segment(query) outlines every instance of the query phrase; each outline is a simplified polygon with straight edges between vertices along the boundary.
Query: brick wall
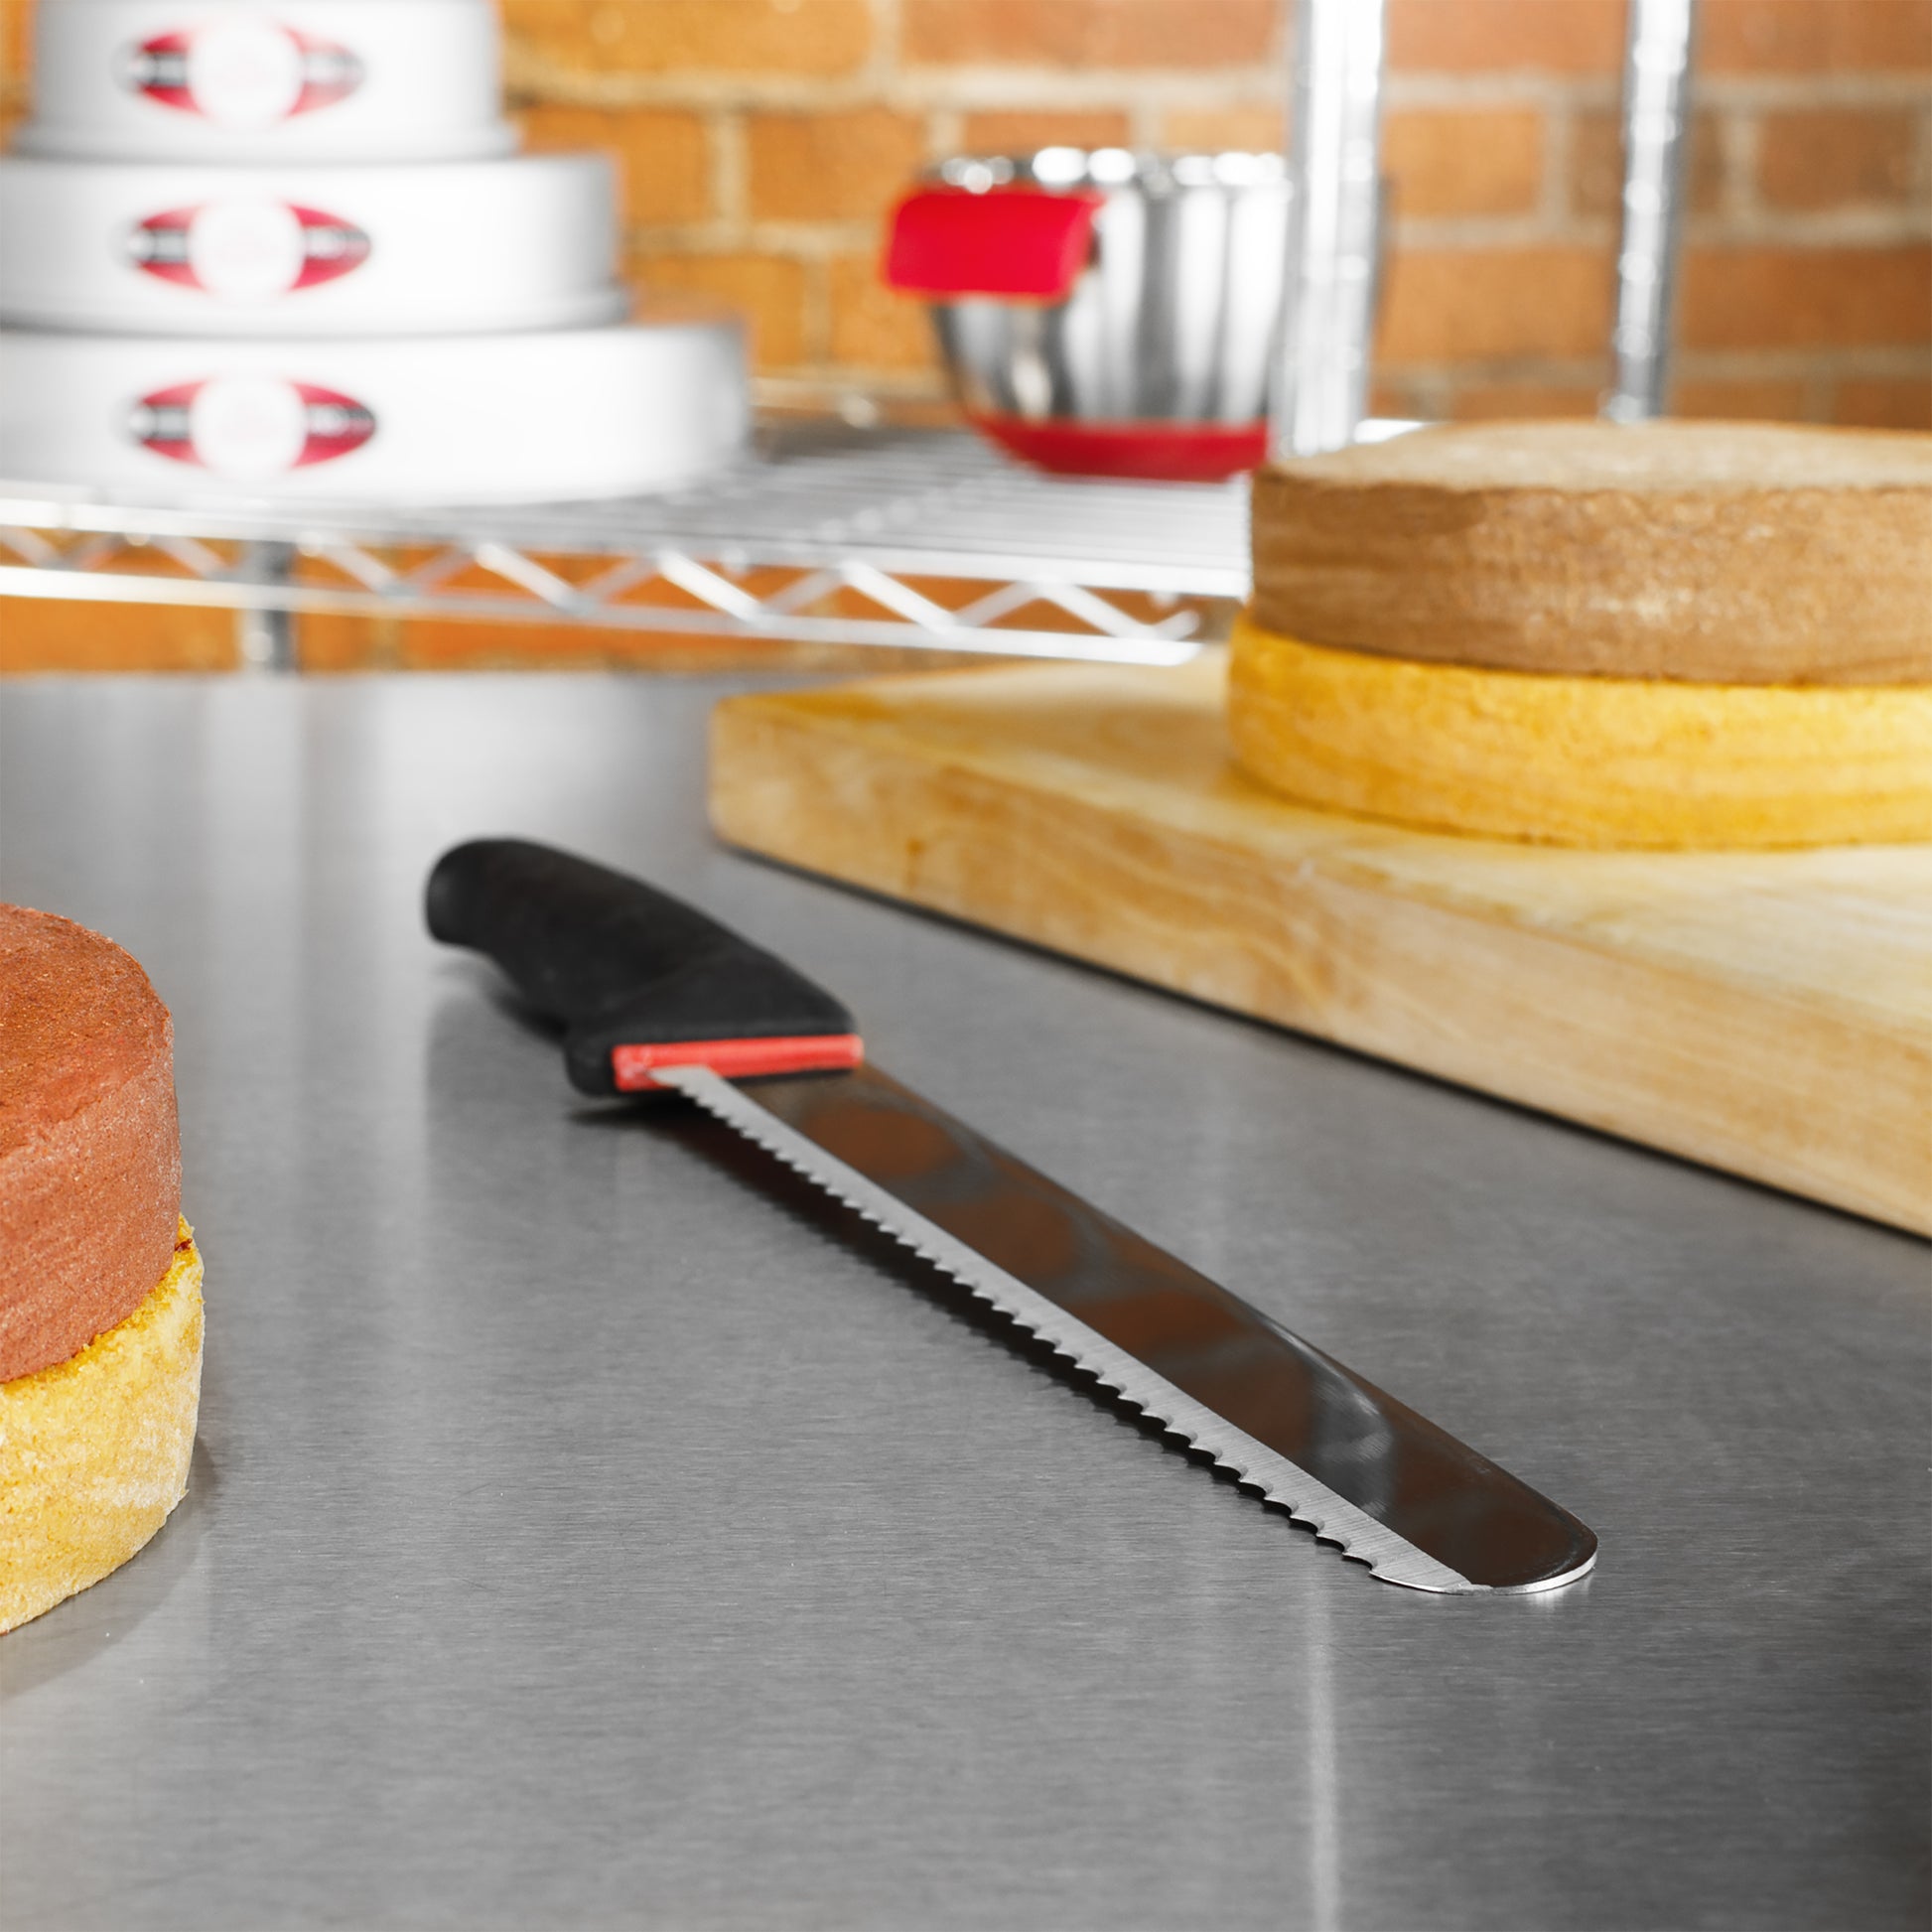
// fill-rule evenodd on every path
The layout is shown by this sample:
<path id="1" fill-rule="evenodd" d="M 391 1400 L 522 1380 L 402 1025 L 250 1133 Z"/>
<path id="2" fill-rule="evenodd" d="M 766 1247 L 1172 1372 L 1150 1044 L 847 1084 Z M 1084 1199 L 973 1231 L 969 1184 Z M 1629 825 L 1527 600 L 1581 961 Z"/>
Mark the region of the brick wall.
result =
<path id="1" fill-rule="evenodd" d="M 506 0 L 512 95 L 533 141 L 606 144 L 623 155 L 634 270 L 648 285 L 715 291 L 752 309 L 767 394 L 822 402 L 849 394 L 930 404 L 943 394 L 920 314 L 876 286 L 881 212 L 920 161 L 946 152 L 1045 144 L 1277 145 L 1286 0 Z M 1678 370 L 1682 411 L 1932 427 L 1932 0 L 1705 0 Z M 1383 409 L 1432 416 L 1589 412 L 1603 383 L 1619 171 L 1616 123 L 1623 0 L 1390 0 L 1387 152 L 1398 207 L 1378 366 Z"/>
<path id="2" fill-rule="evenodd" d="M 1047 143 L 1253 146 L 1278 144 L 1286 0 L 504 0 L 510 97 L 533 145 L 607 147 L 621 159 L 632 271 L 648 287 L 713 292 L 751 311 L 766 397 L 822 404 L 855 394 L 929 406 L 944 394 L 918 308 L 877 287 L 881 213 L 922 161 L 946 152 Z M 1680 318 L 1679 408 L 1689 412 L 1932 426 L 1932 0 L 1704 0 L 1690 216 Z M 1616 111 L 1623 0 L 1390 0 L 1387 155 L 1398 207 L 1378 365 L 1382 408 L 1430 416 L 1590 410 L 1603 381 L 1618 178 Z M 30 88 L 26 52 L 32 0 L 0 0 L 0 94 L 16 113 Z"/>
<path id="3" fill-rule="evenodd" d="M 717 293 L 751 312 L 764 401 L 936 413 L 944 400 L 921 313 L 876 284 L 882 212 L 923 160 L 950 152 L 1047 144 L 1261 147 L 1280 143 L 1286 0 L 505 0 L 510 101 L 534 146 L 606 146 L 621 159 L 631 272 L 647 287 Z M 1704 0 L 1676 402 L 1681 412 L 1932 427 L 1932 0 Z M 1427 417 L 1590 412 L 1604 382 L 1619 171 L 1616 124 L 1623 0 L 1390 0 L 1386 147 L 1397 210 L 1377 368 L 1379 409 Z M 28 0 L 0 0 L 0 112 L 18 114 L 28 92 Z"/>

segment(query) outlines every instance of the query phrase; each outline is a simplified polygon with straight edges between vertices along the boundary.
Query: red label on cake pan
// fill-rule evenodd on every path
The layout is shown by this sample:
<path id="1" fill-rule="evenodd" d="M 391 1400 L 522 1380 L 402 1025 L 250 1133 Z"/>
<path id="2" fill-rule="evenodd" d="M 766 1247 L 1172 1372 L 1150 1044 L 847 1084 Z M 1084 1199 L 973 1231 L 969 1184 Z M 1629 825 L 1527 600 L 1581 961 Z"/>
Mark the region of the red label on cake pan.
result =
<path id="1" fill-rule="evenodd" d="M 129 236 L 129 255 L 143 271 L 176 285 L 231 299 L 270 299 L 341 278 L 356 269 L 370 254 L 369 236 L 355 224 L 322 210 L 266 200 L 238 200 L 159 212 L 138 223 Z"/>
<path id="2" fill-rule="evenodd" d="M 342 100 L 361 85 L 364 66 L 352 50 L 259 18 L 245 17 L 155 36 L 128 52 L 123 69 L 129 87 L 164 105 L 238 131 L 260 130 Z"/>
<path id="3" fill-rule="evenodd" d="M 237 482 L 262 482 L 346 456 L 372 439 L 377 426 L 373 412 L 347 395 L 320 386 L 268 375 L 248 374 L 211 377 L 155 390 L 135 404 L 130 426 L 134 439 L 157 454 Z"/>

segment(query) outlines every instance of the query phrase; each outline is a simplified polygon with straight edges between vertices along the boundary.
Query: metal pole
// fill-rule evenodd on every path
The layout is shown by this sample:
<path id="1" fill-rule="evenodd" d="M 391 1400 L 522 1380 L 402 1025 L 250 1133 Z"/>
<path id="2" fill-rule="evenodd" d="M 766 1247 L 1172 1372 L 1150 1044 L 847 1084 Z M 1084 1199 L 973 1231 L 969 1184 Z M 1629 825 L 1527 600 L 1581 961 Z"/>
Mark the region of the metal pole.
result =
<path id="1" fill-rule="evenodd" d="M 294 613 L 287 609 L 244 608 L 236 613 L 237 643 L 241 669 L 253 671 L 291 672 L 298 669 Z M 292 581 L 296 546 L 280 541 L 250 540 L 242 544 L 237 574 L 245 582 L 283 587 Z"/>
<path id="2" fill-rule="evenodd" d="M 1380 208 L 1380 104 L 1384 36 L 1384 0 L 1295 0 L 1291 77 L 1291 198 L 1282 339 L 1271 424 L 1271 453 L 1278 458 L 1313 455 L 1349 444 L 1365 412 L 1373 325 Z"/>
<path id="3" fill-rule="evenodd" d="M 1690 106 L 1692 52 L 1697 0 L 1630 0 L 1623 102 L 1625 169 L 1616 314 L 1612 338 L 1616 380 L 1601 412 L 1614 422 L 1633 423 L 1663 415 L 1668 397 L 1672 316 Z"/>

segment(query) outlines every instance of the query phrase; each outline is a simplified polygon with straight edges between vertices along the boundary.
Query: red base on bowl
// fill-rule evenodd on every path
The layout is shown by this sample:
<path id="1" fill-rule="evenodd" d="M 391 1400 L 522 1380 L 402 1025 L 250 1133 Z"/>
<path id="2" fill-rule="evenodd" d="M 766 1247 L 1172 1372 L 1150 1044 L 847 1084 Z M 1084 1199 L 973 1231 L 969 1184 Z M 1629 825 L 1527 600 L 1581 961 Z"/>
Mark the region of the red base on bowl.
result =
<path id="1" fill-rule="evenodd" d="M 1042 469 L 1059 474 L 1184 482 L 1219 482 L 1258 466 L 1266 456 L 1267 423 L 1237 425 L 1195 423 L 1039 421 L 999 414 L 968 414 L 973 427 L 1020 458 Z"/>

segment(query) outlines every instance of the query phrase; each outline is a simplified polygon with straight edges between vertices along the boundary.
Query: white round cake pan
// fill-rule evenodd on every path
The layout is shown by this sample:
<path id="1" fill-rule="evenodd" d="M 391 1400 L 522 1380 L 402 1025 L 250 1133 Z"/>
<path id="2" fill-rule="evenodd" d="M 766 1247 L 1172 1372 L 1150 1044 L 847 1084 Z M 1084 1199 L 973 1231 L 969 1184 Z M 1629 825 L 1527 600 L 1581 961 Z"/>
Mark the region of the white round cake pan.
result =
<path id="1" fill-rule="evenodd" d="M 33 116 L 17 135 L 16 152 L 79 159 L 207 161 L 465 159 L 507 152 L 514 137 L 500 113 L 500 48 L 496 12 L 488 0 L 44 0 L 37 11 Z"/>
<path id="2" fill-rule="evenodd" d="M 733 322 L 692 321 L 586 330 L 339 343 L 141 339 L 0 331 L 0 474 L 14 483 L 77 485 L 164 502 L 245 499 L 390 505 L 564 499 L 654 490 L 700 476 L 728 462 L 744 447 L 749 415 L 742 330 Z"/>
<path id="3" fill-rule="evenodd" d="M 611 168 L 601 155 L 527 157 L 456 164 L 232 168 L 89 163 L 14 158 L 0 160 L 0 321 L 36 328 L 197 335 L 392 335 L 587 326 L 621 318 L 629 301 L 616 279 L 616 204 Z"/>

